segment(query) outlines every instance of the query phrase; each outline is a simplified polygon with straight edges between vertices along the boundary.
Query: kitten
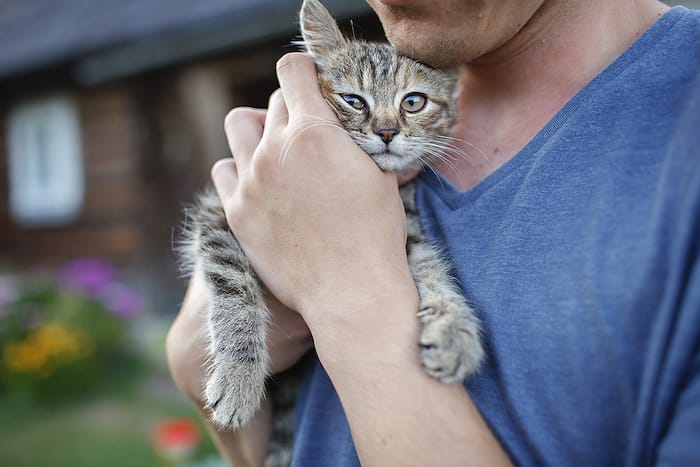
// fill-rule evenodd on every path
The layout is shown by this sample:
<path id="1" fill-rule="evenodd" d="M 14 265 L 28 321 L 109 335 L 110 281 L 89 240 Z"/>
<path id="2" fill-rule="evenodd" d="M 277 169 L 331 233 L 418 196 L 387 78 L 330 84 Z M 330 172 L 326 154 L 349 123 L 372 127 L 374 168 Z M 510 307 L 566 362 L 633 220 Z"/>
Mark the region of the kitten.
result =
<path id="1" fill-rule="evenodd" d="M 450 146 L 448 134 L 456 118 L 455 96 L 457 84 L 455 75 L 437 70 L 401 55 L 388 45 L 345 39 L 328 11 L 316 0 L 305 0 L 300 11 L 300 19 L 303 44 L 316 63 L 321 93 L 336 113 L 341 125 L 382 170 L 404 172 L 420 168 L 443 153 Z M 228 226 L 219 200 L 214 191 L 210 190 L 200 196 L 191 217 L 188 238 L 182 252 L 184 262 L 202 269 L 209 288 L 210 300 L 208 315 L 211 369 L 204 391 L 213 422 L 222 427 L 238 427 L 252 418 L 264 396 L 269 360 L 266 347 L 266 332 L 268 317 L 262 286 Z M 477 319 L 449 275 L 449 266 L 429 243 L 422 232 L 411 183 L 400 188 L 407 218 L 407 252 L 410 266 L 421 300 L 418 316 L 421 328 L 417 350 L 427 374 L 445 383 L 461 382 L 478 368 L 483 356 Z M 289 463 L 289 451 L 272 453 L 265 465 L 285 465 Z M 280 451 L 289 440 L 276 443 L 274 435 L 271 450 Z M 283 403 L 287 405 L 294 397 L 292 392 Z M 283 413 L 289 423 L 293 414 Z"/>

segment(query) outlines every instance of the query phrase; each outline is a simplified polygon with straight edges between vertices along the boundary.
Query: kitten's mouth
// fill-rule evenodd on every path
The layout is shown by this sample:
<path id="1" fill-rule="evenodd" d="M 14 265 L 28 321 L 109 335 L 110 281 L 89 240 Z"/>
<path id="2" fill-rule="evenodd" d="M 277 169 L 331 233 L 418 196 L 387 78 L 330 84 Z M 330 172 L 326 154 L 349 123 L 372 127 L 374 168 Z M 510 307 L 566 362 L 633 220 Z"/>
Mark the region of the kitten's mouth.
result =
<path id="1" fill-rule="evenodd" d="M 369 153 L 370 156 L 381 169 L 385 171 L 398 172 L 406 172 L 411 170 L 414 168 L 409 158 L 407 158 L 399 154 L 393 153 L 389 149 L 379 152 Z"/>
<path id="2" fill-rule="evenodd" d="M 387 149 L 387 150 L 375 152 L 368 153 L 371 157 L 377 161 L 380 159 L 382 160 L 395 159 L 400 159 L 401 157 L 400 155 L 393 152 Z"/>

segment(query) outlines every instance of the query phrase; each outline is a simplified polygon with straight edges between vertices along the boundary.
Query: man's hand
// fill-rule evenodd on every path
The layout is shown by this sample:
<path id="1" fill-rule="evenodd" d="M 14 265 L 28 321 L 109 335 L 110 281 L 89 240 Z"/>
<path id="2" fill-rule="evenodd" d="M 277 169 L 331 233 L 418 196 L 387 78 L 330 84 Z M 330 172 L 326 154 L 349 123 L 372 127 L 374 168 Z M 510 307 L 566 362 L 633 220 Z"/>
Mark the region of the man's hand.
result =
<path id="1" fill-rule="evenodd" d="M 332 317 L 334 310 L 324 306 L 332 296 L 334 303 L 358 299 L 357 292 L 362 290 L 370 296 L 399 288 L 409 294 L 416 294 L 405 255 L 405 219 L 395 175 L 382 172 L 339 126 L 334 114 L 321 95 L 317 83 L 315 66 L 308 56 L 296 53 L 285 55 L 277 65 L 281 90 L 272 94 L 266 116 L 251 109 L 236 109 L 227 116 L 226 131 L 234 159 L 219 161 L 212 170 L 213 179 L 224 206 L 229 224 L 258 274 L 276 297 L 286 305 L 300 311 L 308 323 L 319 316 L 315 312 L 323 309 L 323 317 Z"/>

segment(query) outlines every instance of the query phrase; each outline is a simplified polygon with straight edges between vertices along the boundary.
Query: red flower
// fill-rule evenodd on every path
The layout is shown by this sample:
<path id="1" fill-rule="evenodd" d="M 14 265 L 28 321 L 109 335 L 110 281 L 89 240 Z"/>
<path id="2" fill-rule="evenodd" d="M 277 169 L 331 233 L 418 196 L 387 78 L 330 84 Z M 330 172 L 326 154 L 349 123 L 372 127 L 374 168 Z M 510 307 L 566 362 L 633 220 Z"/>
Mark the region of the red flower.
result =
<path id="1" fill-rule="evenodd" d="M 153 439 L 156 449 L 167 458 L 175 460 L 179 460 L 187 458 L 191 455 L 201 440 L 201 432 L 197 423 L 189 419 L 182 418 L 166 421 L 157 426 L 153 433 Z"/>

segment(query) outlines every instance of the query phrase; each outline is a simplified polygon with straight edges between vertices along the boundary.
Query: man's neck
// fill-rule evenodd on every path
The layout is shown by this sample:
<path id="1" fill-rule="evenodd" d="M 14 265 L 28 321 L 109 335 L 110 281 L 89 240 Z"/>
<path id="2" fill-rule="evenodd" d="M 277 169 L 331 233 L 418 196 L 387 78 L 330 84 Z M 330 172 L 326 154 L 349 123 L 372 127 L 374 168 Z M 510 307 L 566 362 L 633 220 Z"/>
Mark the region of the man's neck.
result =
<path id="1" fill-rule="evenodd" d="M 623 52 L 669 8 L 654 0 L 620 0 L 556 1 L 546 1 L 526 25 L 510 40 L 497 49 L 462 67 L 461 85 L 462 89 L 459 100 L 460 118 L 451 135 L 461 141 L 457 143 L 470 156 L 470 160 L 457 157 L 449 161 L 436 163 L 436 167 L 457 189 L 466 190 L 474 186 L 517 154 L 575 94 Z"/>

